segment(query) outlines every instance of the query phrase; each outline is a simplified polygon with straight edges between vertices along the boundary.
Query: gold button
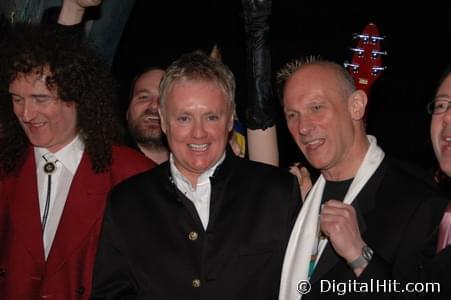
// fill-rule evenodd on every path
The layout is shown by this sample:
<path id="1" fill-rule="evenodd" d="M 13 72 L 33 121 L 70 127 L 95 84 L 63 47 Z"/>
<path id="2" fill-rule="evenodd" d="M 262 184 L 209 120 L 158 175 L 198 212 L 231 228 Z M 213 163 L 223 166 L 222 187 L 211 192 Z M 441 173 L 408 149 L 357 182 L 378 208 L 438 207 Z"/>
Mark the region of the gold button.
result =
<path id="1" fill-rule="evenodd" d="M 197 232 L 192 231 L 192 232 L 189 233 L 189 238 L 192 242 L 193 241 L 197 240 L 198 236 Z"/>
<path id="2" fill-rule="evenodd" d="M 199 288 L 201 284 L 200 280 L 198 279 L 194 279 L 192 282 L 192 286 L 195 288 Z"/>

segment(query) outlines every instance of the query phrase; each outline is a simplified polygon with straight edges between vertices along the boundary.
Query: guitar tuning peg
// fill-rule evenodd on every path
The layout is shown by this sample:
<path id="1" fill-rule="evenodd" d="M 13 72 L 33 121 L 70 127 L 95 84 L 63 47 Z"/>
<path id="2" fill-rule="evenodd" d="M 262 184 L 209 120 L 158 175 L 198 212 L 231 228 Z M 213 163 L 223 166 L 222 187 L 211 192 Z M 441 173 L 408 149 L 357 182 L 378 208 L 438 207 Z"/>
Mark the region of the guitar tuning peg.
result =
<path id="1" fill-rule="evenodd" d="M 376 43 L 385 39 L 385 37 L 374 35 L 373 34 L 370 38 L 372 44 L 376 44 Z"/>
<path id="2" fill-rule="evenodd" d="M 386 66 L 382 67 L 378 66 L 374 66 L 373 68 L 372 66 L 372 75 L 375 76 L 382 71 L 386 70 L 387 68 Z"/>
<path id="3" fill-rule="evenodd" d="M 362 34 L 354 33 L 353 36 L 354 39 L 361 39 L 364 43 L 368 43 L 370 36 L 366 34 Z"/>
<path id="4" fill-rule="evenodd" d="M 371 52 L 371 56 L 374 60 L 375 59 L 379 56 L 384 55 L 384 56 L 387 55 L 387 51 L 382 51 L 372 50 Z"/>
<path id="5" fill-rule="evenodd" d="M 343 63 L 344 67 L 346 68 L 350 68 L 353 72 L 357 72 L 359 68 L 359 65 L 358 64 L 350 63 L 346 61 L 346 62 Z"/>
<path id="6" fill-rule="evenodd" d="M 365 50 L 362 48 L 350 48 L 350 50 L 357 54 L 357 55 L 362 56 Z"/>

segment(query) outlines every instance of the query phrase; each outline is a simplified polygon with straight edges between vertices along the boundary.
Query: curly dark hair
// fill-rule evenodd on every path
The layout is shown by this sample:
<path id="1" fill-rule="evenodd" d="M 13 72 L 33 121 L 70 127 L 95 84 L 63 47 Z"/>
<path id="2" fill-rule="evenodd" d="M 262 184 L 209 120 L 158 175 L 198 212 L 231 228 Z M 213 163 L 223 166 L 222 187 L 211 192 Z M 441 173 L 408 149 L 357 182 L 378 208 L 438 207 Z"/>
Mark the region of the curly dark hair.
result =
<path id="1" fill-rule="evenodd" d="M 85 145 L 85 149 L 92 163 L 94 171 L 98 173 L 106 171 L 112 163 L 112 144 L 119 141 L 122 131 L 114 113 L 115 84 L 107 64 L 98 54 L 95 48 L 87 41 L 81 41 L 70 34 L 60 29 L 26 24 L 16 24 L 8 30 L 7 36 L 1 40 L 0 48 L 0 176 L 5 176 L 15 171 L 23 161 L 30 144 L 14 113 L 9 88 L 10 83 L 22 75 L 41 74 L 47 69 L 51 75 L 46 77 L 46 83 L 49 90 L 56 90 L 61 101 L 75 102 L 77 109 L 77 130 Z"/>

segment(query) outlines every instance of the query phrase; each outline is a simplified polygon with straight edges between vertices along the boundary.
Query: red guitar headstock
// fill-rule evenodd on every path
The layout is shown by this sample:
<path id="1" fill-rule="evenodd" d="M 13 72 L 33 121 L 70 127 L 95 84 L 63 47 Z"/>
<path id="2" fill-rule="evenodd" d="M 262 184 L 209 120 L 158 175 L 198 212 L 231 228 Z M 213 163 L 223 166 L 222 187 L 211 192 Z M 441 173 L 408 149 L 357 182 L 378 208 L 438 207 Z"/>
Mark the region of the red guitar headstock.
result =
<path id="1" fill-rule="evenodd" d="M 368 23 L 361 34 L 354 34 L 354 39 L 358 40 L 356 47 L 351 49 L 354 53 L 352 63 L 345 62 L 344 65 L 351 74 L 354 79 L 357 89 L 361 89 L 368 93 L 373 83 L 382 73 L 385 68 L 382 61 L 382 56 L 387 54 L 386 50 L 382 52 L 380 42 L 385 38 L 381 36 L 377 27 L 374 23 Z"/>

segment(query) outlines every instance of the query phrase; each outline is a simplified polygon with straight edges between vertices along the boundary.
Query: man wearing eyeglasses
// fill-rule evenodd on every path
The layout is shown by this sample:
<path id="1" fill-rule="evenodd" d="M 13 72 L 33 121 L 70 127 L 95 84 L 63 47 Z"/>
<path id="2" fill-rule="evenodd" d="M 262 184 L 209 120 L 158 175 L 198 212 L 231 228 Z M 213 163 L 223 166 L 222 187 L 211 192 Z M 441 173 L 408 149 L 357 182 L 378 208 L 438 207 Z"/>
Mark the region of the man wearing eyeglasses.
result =
<path id="1" fill-rule="evenodd" d="M 434 100 L 427 105 L 428 111 L 432 116 L 430 132 L 433 148 L 440 167 L 435 179 L 447 193 L 448 197 L 451 196 L 451 123 L 451 110 L 448 109 L 451 102 L 451 66 L 444 73 L 440 81 Z M 451 200 L 446 209 L 441 222 L 438 234 L 437 247 L 437 255 L 431 267 L 432 279 L 441 283 L 442 289 L 449 288 L 447 290 L 442 291 L 443 299 L 448 299 L 451 295 L 451 288 L 448 286 L 451 281 L 451 213 Z"/>
<path id="2" fill-rule="evenodd" d="M 435 154 L 440 165 L 440 168 L 448 177 L 451 176 L 451 113 L 448 109 L 451 102 L 451 68 L 442 79 L 433 101 L 428 104 L 428 112 L 432 114 L 431 127 L 431 138 Z"/>

